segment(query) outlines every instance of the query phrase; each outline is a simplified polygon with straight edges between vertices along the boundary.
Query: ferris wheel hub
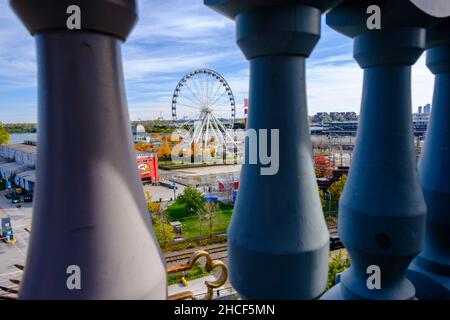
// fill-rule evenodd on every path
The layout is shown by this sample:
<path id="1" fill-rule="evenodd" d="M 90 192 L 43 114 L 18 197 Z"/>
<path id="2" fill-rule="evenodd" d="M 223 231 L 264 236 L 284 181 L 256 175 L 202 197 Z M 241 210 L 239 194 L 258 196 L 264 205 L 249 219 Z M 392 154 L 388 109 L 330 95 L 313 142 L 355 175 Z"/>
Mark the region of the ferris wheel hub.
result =
<path id="1" fill-rule="evenodd" d="M 207 106 L 202 108 L 202 112 L 207 113 L 211 113 L 213 112 L 213 108 Z"/>

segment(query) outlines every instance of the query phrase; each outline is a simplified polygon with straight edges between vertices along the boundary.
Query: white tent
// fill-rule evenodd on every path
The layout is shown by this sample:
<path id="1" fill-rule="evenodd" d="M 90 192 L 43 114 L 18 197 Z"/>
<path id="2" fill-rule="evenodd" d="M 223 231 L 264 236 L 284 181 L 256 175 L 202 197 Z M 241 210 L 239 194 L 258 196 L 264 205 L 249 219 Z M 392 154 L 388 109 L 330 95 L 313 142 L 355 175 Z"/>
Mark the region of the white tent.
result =
<path id="1" fill-rule="evenodd" d="M 35 181 L 36 177 L 35 170 L 29 170 L 19 173 L 17 173 L 15 177 L 15 184 L 19 186 L 28 191 L 33 191 L 34 189 Z"/>
<path id="2" fill-rule="evenodd" d="M 16 174 L 27 170 L 29 167 L 25 165 L 19 164 L 15 162 L 6 162 L 8 163 L 4 163 L 0 164 L 0 176 L 5 179 L 9 179 L 13 177 Z"/>

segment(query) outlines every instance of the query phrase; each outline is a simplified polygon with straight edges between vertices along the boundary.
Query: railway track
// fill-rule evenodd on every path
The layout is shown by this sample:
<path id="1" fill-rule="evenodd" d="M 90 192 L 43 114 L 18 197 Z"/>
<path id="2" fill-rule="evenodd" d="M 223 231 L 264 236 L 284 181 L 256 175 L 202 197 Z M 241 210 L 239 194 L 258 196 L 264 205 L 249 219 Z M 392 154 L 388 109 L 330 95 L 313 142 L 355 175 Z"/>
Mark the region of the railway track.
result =
<path id="1" fill-rule="evenodd" d="M 193 253 L 194 253 L 199 250 L 193 250 L 188 252 L 187 252 L 177 255 L 166 257 L 166 262 L 168 263 L 185 260 L 189 260 Z M 206 251 L 210 254 L 218 253 L 227 251 L 227 243 L 222 245 L 206 249 L 205 251 Z"/>
<path id="2" fill-rule="evenodd" d="M 345 248 L 339 237 L 336 229 L 329 229 L 330 237 L 330 251 L 341 250 L 339 249 Z M 169 263 L 181 261 L 190 259 L 190 256 L 198 250 L 194 250 L 180 254 L 166 257 L 166 262 Z M 210 255 L 217 253 L 223 252 L 227 252 L 228 248 L 227 249 L 227 244 L 223 244 L 212 248 L 205 249 Z M 219 257 L 221 259 L 226 258 L 227 255 Z M 219 259 L 218 257 L 214 259 Z"/>

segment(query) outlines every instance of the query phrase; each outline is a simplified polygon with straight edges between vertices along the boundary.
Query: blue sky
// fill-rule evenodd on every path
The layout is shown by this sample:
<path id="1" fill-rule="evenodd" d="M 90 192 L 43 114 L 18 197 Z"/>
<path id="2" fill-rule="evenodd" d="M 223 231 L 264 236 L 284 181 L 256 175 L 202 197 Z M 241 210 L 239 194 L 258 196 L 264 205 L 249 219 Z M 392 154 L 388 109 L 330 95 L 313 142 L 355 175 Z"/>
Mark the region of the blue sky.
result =
<path id="1" fill-rule="evenodd" d="M 228 81 L 237 101 L 237 117 L 243 117 L 243 100 L 248 94 L 248 63 L 235 43 L 235 34 L 234 23 L 205 7 L 202 0 L 139 0 L 140 19 L 132 34 L 123 47 L 123 60 L 130 116 L 132 120 L 153 119 L 161 115 L 169 120 L 173 90 L 184 73 L 200 68 L 210 68 L 222 74 Z M 362 71 L 352 58 L 352 41 L 328 28 L 323 22 L 321 40 L 307 63 L 308 95 L 308 113 L 339 111 L 359 111 L 362 85 Z M 35 122 L 37 109 L 36 102 L 36 64 L 34 43 L 33 39 L 8 7 L 8 1 L 2 0 L 0 4 L 0 122 Z M 433 77 L 425 66 L 425 60 L 423 55 L 413 69 L 413 109 L 432 101 Z"/>

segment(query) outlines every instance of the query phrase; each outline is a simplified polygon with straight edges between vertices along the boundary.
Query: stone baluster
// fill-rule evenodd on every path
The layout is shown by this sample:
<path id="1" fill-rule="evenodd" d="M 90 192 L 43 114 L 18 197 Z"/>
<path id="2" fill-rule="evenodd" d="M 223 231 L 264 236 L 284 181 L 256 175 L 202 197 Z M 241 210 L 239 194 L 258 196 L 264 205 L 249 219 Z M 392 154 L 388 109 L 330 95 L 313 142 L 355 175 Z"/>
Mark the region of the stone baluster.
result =
<path id="1" fill-rule="evenodd" d="M 132 147 L 130 124 L 124 87 L 121 52 L 121 46 L 137 21 L 136 0 L 11 0 L 11 5 L 36 40 L 38 71 L 38 156 L 37 181 L 31 235 L 23 281 L 20 288 L 20 299 L 165 299 L 167 294 L 165 266 L 153 232 L 135 162 L 135 153 Z M 78 11 L 74 4 L 81 10 L 81 29 L 77 29 L 76 20 L 71 20 Z M 71 29 L 66 27 L 68 18 Z"/>
<path id="2" fill-rule="evenodd" d="M 416 296 L 420 299 L 450 299 L 450 208 L 449 204 L 450 198 L 450 103 L 450 18 L 445 22 L 427 32 L 427 65 L 435 76 L 435 83 L 432 113 L 424 148 L 419 164 L 419 175 L 421 184 L 428 210 L 425 242 L 423 250 L 410 266 L 407 277 L 414 283 L 417 292 Z"/>
<path id="3" fill-rule="evenodd" d="M 425 231 L 426 204 L 418 180 L 412 127 L 411 102 L 411 67 L 425 50 L 426 28 L 439 20 L 420 9 L 409 0 L 396 1 L 386 0 L 347 0 L 327 14 L 327 24 L 334 29 L 354 39 L 354 57 L 364 71 L 363 91 L 357 142 L 349 175 L 339 206 L 339 234 L 351 258 L 351 267 L 340 276 L 340 282 L 322 297 L 326 299 L 412 299 L 416 296 L 414 286 L 405 276 L 409 264 L 421 250 Z M 378 6 L 382 24 L 376 26 L 377 9 L 373 5 Z M 428 4 L 445 5 L 443 1 L 432 1 Z"/>
<path id="4" fill-rule="evenodd" d="M 257 149 L 255 139 L 248 139 L 246 150 L 246 162 L 242 168 L 239 194 L 228 234 L 230 281 L 242 297 L 248 299 L 313 299 L 319 297 L 325 289 L 327 281 L 329 238 L 321 207 L 312 159 L 312 152 L 308 122 L 306 96 L 305 61 L 320 38 L 321 14 L 341 0 L 298 1 L 258 0 L 245 1 L 231 0 L 205 0 L 205 4 L 236 21 L 237 43 L 250 63 L 250 91 L 249 96 L 251 108 L 248 119 L 248 135 L 254 138 L 260 136 Z M 265 149 L 272 150 L 272 169 L 265 168 L 259 160 L 256 165 L 250 162 L 256 158 L 255 151 Z M 274 130 L 279 130 L 279 144 L 274 137 Z M 266 129 L 267 140 L 262 137 Z M 280 157 L 277 162 L 274 153 Z"/>

